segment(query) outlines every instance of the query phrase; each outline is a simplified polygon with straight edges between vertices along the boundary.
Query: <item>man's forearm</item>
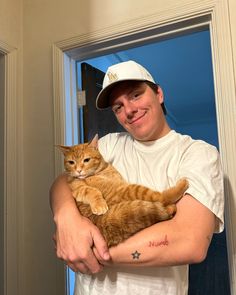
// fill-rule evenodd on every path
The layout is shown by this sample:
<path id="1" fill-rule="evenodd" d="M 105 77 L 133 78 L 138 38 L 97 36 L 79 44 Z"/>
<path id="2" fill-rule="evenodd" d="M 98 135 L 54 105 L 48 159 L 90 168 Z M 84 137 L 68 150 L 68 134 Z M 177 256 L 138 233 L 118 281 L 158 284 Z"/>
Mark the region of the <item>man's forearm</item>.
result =
<path id="1" fill-rule="evenodd" d="M 116 247 L 110 249 L 111 258 L 114 264 L 118 264 L 130 266 L 164 266 L 185 264 L 189 263 L 189 259 L 186 254 L 187 250 L 187 242 L 185 246 L 186 249 L 183 248 L 184 244 L 180 245 L 181 239 L 182 238 L 180 233 L 175 233 L 171 228 L 173 221 L 167 221 L 150 227 L 138 233 L 129 239 L 125 242 L 121 244 Z"/>
<path id="2" fill-rule="evenodd" d="M 110 252 L 113 264 L 133 266 L 169 266 L 202 262 L 201 261 L 205 258 L 211 239 L 215 224 L 215 217 L 213 213 L 189 195 L 179 202 L 176 216 L 171 220 L 158 223 L 138 233 L 116 247 L 110 249 Z"/>
<path id="3" fill-rule="evenodd" d="M 55 218 L 60 211 L 65 209 L 68 208 L 76 208 L 76 204 L 66 180 L 66 175 L 60 175 L 54 182 L 50 190 L 50 204 L 54 217 Z"/>
<path id="4" fill-rule="evenodd" d="M 105 261 L 110 259 L 107 246 L 97 227 L 92 224 L 89 220 L 81 215 L 76 205 L 76 204 L 66 180 L 66 177 L 62 175 L 56 179 L 50 190 L 50 203 L 53 213 L 56 226 L 55 240 L 57 256 L 66 262 L 69 267 L 76 272 L 79 271 L 83 273 L 96 273 L 102 270 L 103 267 L 98 262 L 92 250 L 92 246 L 96 248 L 100 258 L 101 256 Z"/>

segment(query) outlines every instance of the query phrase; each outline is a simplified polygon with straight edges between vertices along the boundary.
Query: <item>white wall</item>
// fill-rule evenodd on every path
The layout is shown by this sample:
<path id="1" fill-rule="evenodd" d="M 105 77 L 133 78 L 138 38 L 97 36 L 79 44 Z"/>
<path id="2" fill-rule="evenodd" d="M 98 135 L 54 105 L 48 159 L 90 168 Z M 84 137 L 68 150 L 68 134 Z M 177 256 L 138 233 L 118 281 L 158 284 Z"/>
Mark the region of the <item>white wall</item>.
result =
<path id="1" fill-rule="evenodd" d="M 180 0 L 176 1 L 170 0 L 151 0 L 147 1 L 139 0 L 116 1 L 104 0 L 89 0 L 85 1 L 79 0 L 47 0 L 42 1 L 34 0 L 0 0 L 0 39 L 19 49 L 19 59 L 18 79 L 19 99 L 23 98 L 23 175 L 24 199 L 22 200 L 24 215 L 20 216 L 20 231 L 21 235 L 20 240 L 20 282 L 19 295 L 40 295 L 45 294 L 56 295 L 63 294 L 62 267 L 58 267 L 61 263 L 56 260 L 51 239 L 54 227 L 48 201 L 48 191 L 54 177 L 54 146 L 52 64 L 52 43 L 107 28 L 114 25 L 123 23 L 139 17 L 157 13 L 160 6 L 167 9 L 172 9 L 179 4 L 189 3 L 189 0 Z M 231 7 L 231 28 L 234 33 L 233 45 L 236 51 L 236 36 L 235 32 L 236 22 L 236 5 L 234 0 L 228 0 Z M 192 0 L 192 2 L 200 3 L 200 0 Z M 23 96 L 20 95 L 23 86 Z M 23 75 L 21 73 L 23 63 Z"/>

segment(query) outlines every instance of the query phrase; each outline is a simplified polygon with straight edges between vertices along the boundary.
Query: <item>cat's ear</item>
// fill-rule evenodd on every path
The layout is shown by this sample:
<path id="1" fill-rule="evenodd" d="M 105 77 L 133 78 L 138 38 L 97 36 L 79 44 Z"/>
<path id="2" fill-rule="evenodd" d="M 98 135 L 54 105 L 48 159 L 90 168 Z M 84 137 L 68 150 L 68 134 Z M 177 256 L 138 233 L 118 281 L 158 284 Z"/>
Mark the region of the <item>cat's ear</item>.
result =
<path id="1" fill-rule="evenodd" d="M 94 148 L 97 149 L 98 147 L 98 134 L 96 134 L 93 139 L 89 142 L 89 146 Z"/>
<path id="2" fill-rule="evenodd" d="M 69 146 L 57 145 L 55 146 L 65 155 L 69 152 L 71 148 Z"/>

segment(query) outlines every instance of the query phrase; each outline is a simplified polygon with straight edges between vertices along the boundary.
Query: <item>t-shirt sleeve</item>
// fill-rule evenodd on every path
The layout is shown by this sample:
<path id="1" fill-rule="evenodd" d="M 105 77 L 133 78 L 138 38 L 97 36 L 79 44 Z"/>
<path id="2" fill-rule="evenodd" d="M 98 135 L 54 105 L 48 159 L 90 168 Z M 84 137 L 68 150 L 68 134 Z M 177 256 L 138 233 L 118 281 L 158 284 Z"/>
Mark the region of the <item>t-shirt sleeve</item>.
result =
<path id="1" fill-rule="evenodd" d="M 224 199 L 223 180 L 223 176 L 221 164 L 219 154 L 215 147 L 201 142 L 196 142 L 185 152 L 181 162 L 179 173 L 180 177 L 187 177 L 189 182 L 189 187 L 187 193 L 189 194 L 199 201 L 214 213 L 217 218 L 215 232 L 219 232 L 223 231 L 224 227 Z"/>

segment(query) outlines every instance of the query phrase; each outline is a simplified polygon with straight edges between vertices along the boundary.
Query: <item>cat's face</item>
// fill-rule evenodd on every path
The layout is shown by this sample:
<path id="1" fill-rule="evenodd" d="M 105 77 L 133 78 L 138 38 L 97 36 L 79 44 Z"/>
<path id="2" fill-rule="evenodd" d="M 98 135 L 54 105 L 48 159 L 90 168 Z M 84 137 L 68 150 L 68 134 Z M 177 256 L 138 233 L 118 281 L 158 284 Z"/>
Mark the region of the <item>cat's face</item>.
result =
<path id="1" fill-rule="evenodd" d="M 76 178 L 83 179 L 89 176 L 95 175 L 100 165 L 102 159 L 100 154 L 97 149 L 96 149 L 92 147 L 88 147 L 85 145 L 79 145 L 77 146 L 67 148 L 68 150 L 63 154 L 65 155 L 64 159 L 64 163 L 65 169 L 69 175 Z"/>

